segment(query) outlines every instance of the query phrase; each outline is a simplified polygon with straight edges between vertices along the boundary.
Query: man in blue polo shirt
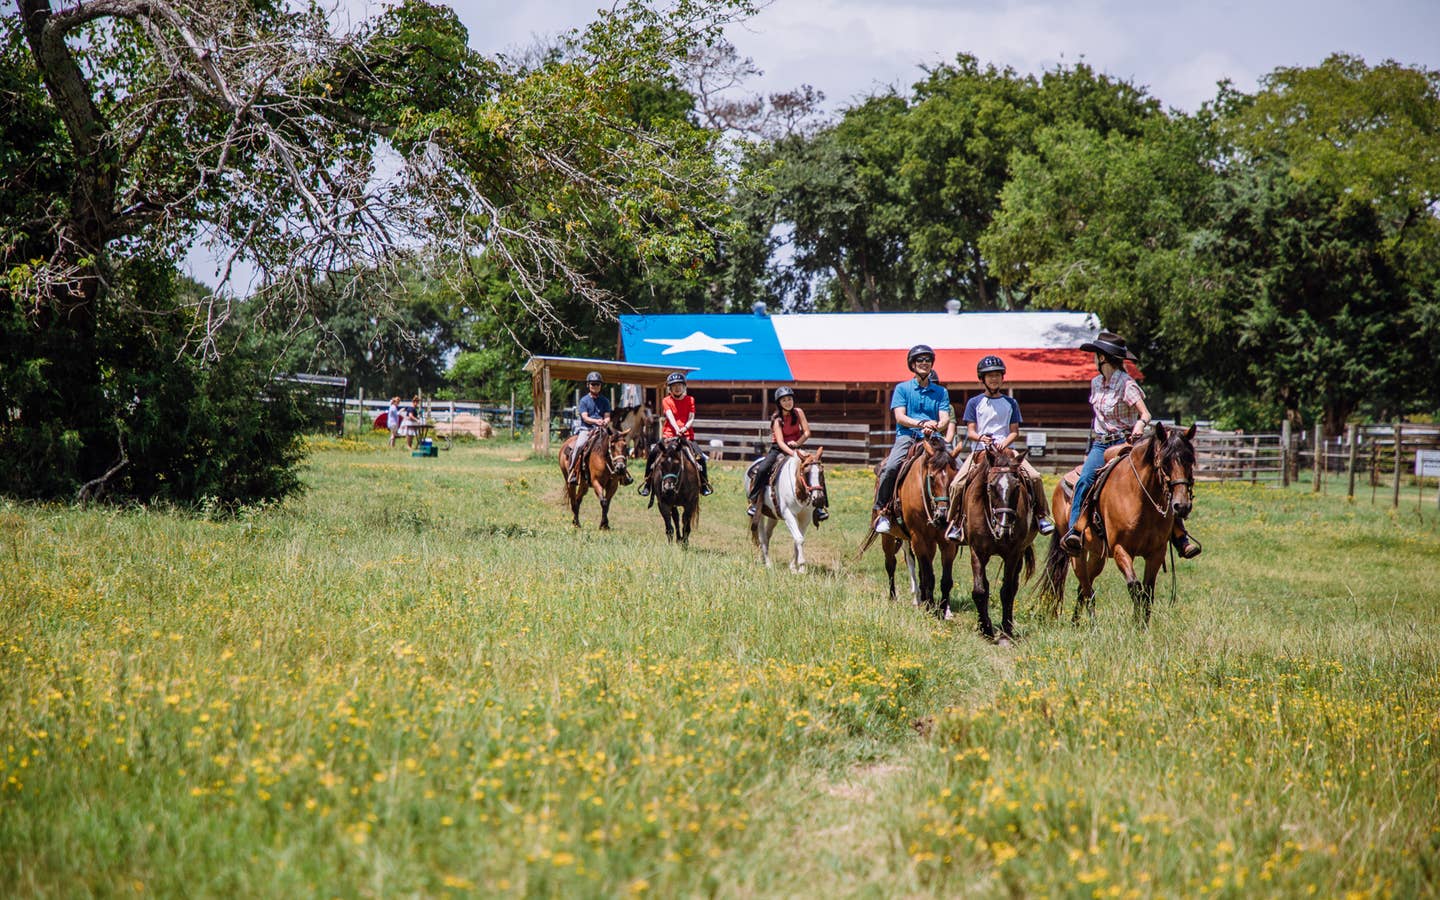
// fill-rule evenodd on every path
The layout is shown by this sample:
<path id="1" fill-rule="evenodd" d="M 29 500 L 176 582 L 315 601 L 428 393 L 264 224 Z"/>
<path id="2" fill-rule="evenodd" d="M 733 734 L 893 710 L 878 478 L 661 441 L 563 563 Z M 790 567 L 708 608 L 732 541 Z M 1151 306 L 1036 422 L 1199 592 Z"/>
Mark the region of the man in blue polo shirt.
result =
<path id="1" fill-rule="evenodd" d="M 579 422 L 574 433 L 578 436 L 572 447 L 572 453 L 567 470 L 567 481 L 572 484 L 579 484 L 581 465 L 588 453 L 589 442 L 599 430 L 611 424 L 612 409 L 608 399 L 602 395 L 603 383 L 601 374 L 596 370 L 587 374 L 587 394 L 581 398 L 577 406 Z"/>
<path id="2" fill-rule="evenodd" d="M 875 518 L 874 531 L 882 534 L 890 532 L 891 524 L 887 512 L 892 500 L 899 468 L 916 440 L 927 439 L 938 432 L 944 434 L 951 421 L 949 394 L 947 390 L 932 379 L 935 353 L 928 345 L 916 345 L 907 352 L 907 366 L 916 376 L 895 386 L 890 404 L 896 423 L 896 437 L 890 453 L 883 465 L 878 479 L 874 506 Z"/>

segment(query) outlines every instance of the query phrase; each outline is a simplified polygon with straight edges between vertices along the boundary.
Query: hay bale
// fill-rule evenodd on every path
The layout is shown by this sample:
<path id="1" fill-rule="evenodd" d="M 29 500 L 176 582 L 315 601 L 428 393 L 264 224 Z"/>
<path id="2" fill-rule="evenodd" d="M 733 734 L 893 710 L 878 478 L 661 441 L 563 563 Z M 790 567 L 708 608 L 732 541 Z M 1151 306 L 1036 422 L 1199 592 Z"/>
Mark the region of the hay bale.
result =
<path id="1" fill-rule="evenodd" d="M 468 413 L 457 413 L 451 422 L 440 421 L 436 423 L 436 431 L 437 435 L 459 436 L 466 435 L 480 439 L 487 439 L 493 436 L 493 427 L 489 422 L 474 414 Z"/>

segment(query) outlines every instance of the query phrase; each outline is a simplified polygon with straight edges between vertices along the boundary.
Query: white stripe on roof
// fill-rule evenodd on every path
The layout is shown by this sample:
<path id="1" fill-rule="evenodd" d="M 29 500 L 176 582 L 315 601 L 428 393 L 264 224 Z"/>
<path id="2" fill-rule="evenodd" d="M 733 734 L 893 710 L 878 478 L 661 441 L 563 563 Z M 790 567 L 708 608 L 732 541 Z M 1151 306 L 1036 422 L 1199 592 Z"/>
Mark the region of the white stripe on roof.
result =
<path id="1" fill-rule="evenodd" d="M 1025 311 L 947 314 L 899 313 L 782 314 L 770 317 L 782 349 L 791 350 L 905 349 L 921 343 L 940 349 L 1073 349 L 1094 337 L 1100 326 L 1094 314 L 1082 312 Z"/>

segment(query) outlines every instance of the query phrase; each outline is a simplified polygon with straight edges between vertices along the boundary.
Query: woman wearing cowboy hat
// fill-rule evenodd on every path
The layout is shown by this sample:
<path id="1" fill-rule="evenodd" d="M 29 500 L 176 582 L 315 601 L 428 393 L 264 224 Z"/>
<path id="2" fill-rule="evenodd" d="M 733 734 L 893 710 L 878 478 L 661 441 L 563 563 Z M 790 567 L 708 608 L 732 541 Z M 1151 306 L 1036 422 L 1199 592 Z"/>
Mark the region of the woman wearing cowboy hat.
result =
<path id="1" fill-rule="evenodd" d="M 1104 453 L 1109 447 L 1126 440 L 1133 442 L 1141 437 L 1152 418 L 1139 385 L 1124 369 L 1125 360 L 1139 361 L 1121 336 L 1102 330 L 1095 339 L 1081 345 L 1080 350 L 1093 352 L 1099 374 L 1092 379 L 1089 401 L 1093 412 L 1092 429 L 1089 448 L 1076 486 L 1070 512 L 1068 530 L 1061 540 L 1061 546 L 1070 556 L 1079 555 L 1083 549 L 1083 540 L 1076 526 L 1085 496 L 1104 464 Z M 1182 523 L 1177 519 L 1173 543 L 1182 557 L 1189 559 L 1199 555 L 1201 548 L 1185 531 Z"/>

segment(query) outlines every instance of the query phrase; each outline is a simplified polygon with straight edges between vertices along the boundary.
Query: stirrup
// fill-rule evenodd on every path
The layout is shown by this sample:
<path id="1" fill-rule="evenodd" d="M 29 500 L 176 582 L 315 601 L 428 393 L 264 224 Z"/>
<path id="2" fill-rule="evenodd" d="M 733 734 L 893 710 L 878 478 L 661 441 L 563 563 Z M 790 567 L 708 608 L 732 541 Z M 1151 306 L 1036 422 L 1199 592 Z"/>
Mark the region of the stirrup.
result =
<path id="1" fill-rule="evenodd" d="M 1053 522 L 1048 517 L 1040 516 L 1036 520 L 1039 533 L 1043 535 L 1049 535 L 1053 533 L 1055 527 Z"/>
<path id="2" fill-rule="evenodd" d="M 641 486 L 637 489 L 637 493 L 641 496 L 650 496 L 650 488 L 648 482 L 642 481 Z"/>
<path id="3" fill-rule="evenodd" d="M 701 490 L 701 496 L 707 496 L 712 495 L 713 491 L 707 480 L 707 482 L 702 483 Z"/>
<path id="4" fill-rule="evenodd" d="M 757 504 L 753 503 L 748 506 L 747 512 L 747 516 L 753 517 L 757 514 L 758 508 Z"/>
<path id="5" fill-rule="evenodd" d="M 959 523 L 957 522 L 951 524 L 947 529 L 944 535 L 944 539 L 957 543 L 963 543 L 964 535 Z"/>
<path id="6" fill-rule="evenodd" d="M 876 520 L 873 527 L 874 531 L 879 534 L 888 534 L 891 529 L 891 524 L 888 518 L 884 515 L 880 515 Z"/>

